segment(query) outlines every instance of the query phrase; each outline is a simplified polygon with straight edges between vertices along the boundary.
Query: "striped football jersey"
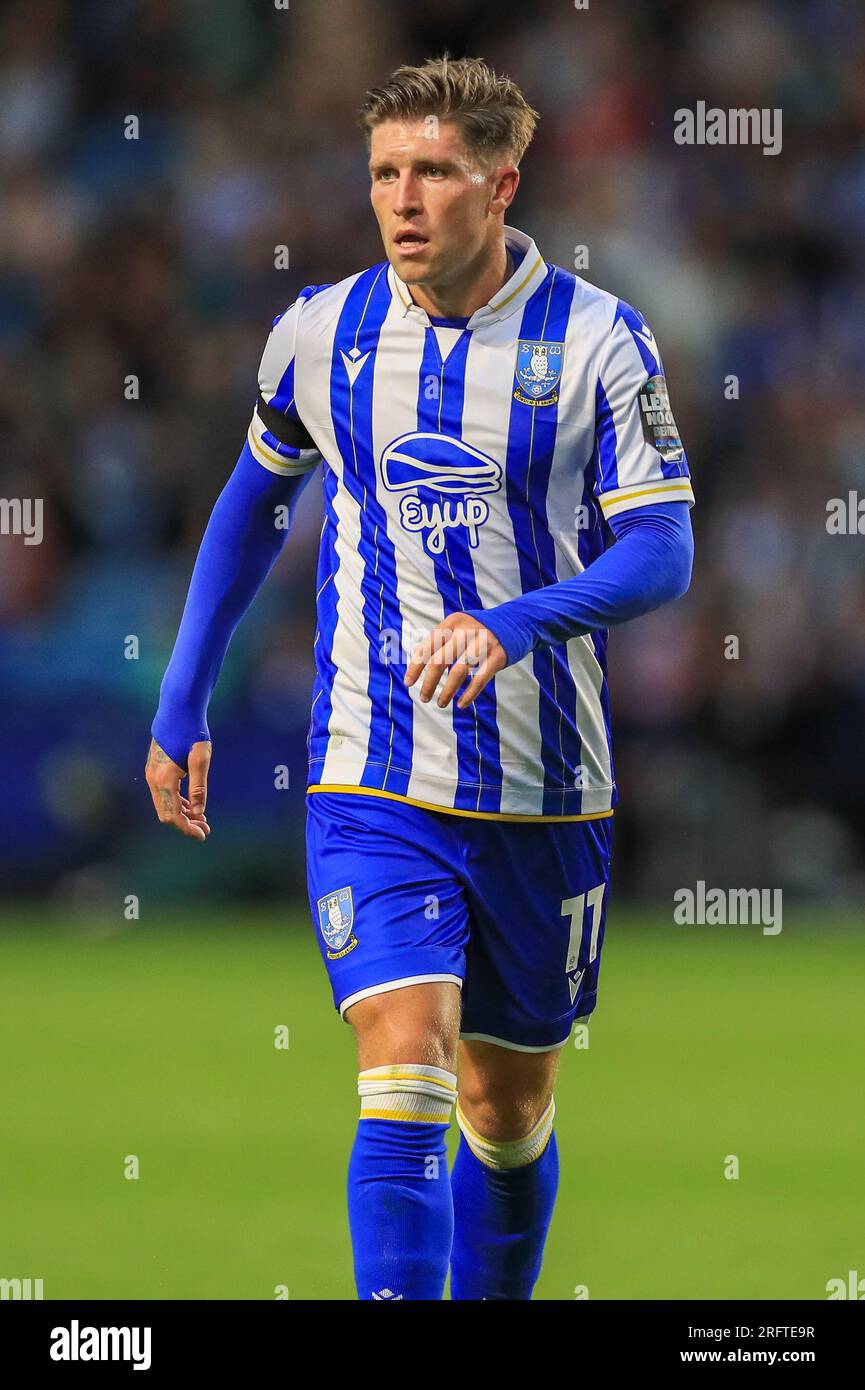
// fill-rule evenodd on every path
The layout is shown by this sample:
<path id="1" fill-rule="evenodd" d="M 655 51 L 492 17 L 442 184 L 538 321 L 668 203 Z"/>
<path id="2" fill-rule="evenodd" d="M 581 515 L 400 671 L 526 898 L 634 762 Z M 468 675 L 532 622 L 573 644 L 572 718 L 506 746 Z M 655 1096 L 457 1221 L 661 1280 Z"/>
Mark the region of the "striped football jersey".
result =
<path id="1" fill-rule="evenodd" d="M 451 612 L 488 608 L 584 571 L 611 538 L 603 519 L 646 504 L 693 499 L 686 457 L 672 416 L 658 346 L 642 315 L 616 297 L 543 260 L 531 238 L 509 227 L 504 234 L 516 268 L 501 290 L 467 320 L 431 320 L 386 261 L 331 286 L 309 286 L 274 324 L 262 358 L 248 443 L 263 467 L 282 475 L 323 468 L 324 513 L 317 581 L 316 671 L 308 743 L 310 785 L 366 790 L 471 815 L 551 818 L 608 816 L 616 802 L 604 631 L 536 650 L 500 672 L 467 709 L 422 702 L 403 680 L 414 645 Z"/>

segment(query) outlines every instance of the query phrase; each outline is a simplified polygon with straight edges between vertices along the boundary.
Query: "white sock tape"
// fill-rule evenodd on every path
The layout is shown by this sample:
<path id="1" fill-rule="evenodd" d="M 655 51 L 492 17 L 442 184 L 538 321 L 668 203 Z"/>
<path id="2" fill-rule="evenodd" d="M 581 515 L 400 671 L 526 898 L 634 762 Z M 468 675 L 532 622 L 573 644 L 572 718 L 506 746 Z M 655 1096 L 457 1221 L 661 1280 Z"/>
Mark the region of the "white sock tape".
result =
<path id="1" fill-rule="evenodd" d="M 358 1077 L 358 1092 L 361 1098 L 361 1120 L 374 1118 L 433 1123 L 449 1123 L 453 1106 L 457 1097 L 457 1077 L 444 1069 L 426 1065 L 408 1063 L 376 1067 L 360 1073 Z"/>
<path id="2" fill-rule="evenodd" d="M 479 1134 L 470 1124 L 458 1105 L 456 1111 L 457 1122 L 468 1145 L 479 1161 L 494 1169 L 511 1169 L 525 1166 L 539 1158 L 548 1144 L 552 1132 L 555 1113 L 555 1103 L 553 1099 L 535 1126 L 525 1137 L 511 1141 L 491 1141 Z"/>

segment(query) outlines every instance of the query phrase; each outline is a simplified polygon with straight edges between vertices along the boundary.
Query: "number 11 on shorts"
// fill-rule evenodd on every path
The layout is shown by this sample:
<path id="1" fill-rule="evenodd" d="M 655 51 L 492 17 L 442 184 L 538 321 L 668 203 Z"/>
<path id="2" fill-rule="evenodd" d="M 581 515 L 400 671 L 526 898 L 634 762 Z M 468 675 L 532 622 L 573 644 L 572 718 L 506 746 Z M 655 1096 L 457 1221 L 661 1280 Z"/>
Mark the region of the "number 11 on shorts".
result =
<path id="1" fill-rule="evenodd" d="M 597 954 L 598 940 L 602 916 L 602 906 L 606 883 L 602 883 L 585 893 L 563 900 L 561 906 L 561 916 L 570 916 L 570 929 L 565 971 L 569 977 L 578 967 L 584 927 L 585 908 L 587 904 L 592 908 L 592 921 L 588 960 L 588 966 L 593 963 Z M 569 978 L 571 988 L 572 1000 L 576 997 L 582 971 L 573 980 Z"/>

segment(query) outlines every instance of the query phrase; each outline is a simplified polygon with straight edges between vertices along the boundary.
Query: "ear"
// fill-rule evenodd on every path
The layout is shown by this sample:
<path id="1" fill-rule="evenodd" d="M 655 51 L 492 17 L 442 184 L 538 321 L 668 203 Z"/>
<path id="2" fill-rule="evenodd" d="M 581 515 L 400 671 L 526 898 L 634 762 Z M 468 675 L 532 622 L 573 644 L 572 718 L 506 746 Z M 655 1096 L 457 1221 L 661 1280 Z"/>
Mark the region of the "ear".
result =
<path id="1" fill-rule="evenodd" d="M 514 200 L 520 180 L 519 170 L 513 165 L 502 165 L 496 167 L 492 172 L 493 194 L 490 205 L 490 211 L 495 214 L 503 214 Z"/>

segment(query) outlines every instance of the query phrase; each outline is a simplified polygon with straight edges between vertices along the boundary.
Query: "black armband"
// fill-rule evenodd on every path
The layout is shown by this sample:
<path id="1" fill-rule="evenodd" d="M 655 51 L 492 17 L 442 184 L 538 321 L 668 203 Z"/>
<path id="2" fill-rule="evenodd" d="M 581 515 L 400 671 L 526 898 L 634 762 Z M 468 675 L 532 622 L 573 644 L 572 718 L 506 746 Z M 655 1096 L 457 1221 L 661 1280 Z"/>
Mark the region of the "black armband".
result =
<path id="1" fill-rule="evenodd" d="M 307 430 L 299 420 L 283 414 L 266 403 L 259 392 L 256 404 L 256 411 L 266 430 L 280 443 L 292 448 L 303 450 L 315 449 L 317 446 Z"/>

